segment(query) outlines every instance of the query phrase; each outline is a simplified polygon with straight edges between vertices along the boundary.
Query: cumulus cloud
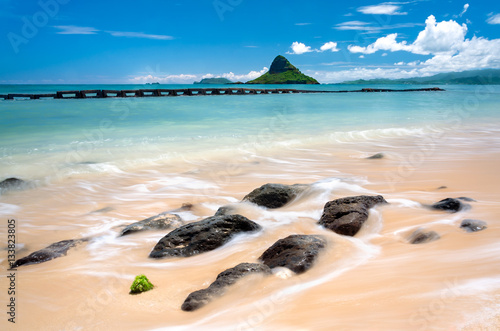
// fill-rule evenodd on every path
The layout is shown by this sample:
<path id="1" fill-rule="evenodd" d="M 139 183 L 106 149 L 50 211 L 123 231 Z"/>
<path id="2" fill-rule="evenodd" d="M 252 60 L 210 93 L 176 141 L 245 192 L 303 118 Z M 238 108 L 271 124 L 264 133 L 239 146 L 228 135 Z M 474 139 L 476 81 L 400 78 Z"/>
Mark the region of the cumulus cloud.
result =
<path id="1" fill-rule="evenodd" d="M 424 55 L 435 54 L 446 52 L 456 53 L 463 45 L 465 36 L 467 32 L 467 26 L 464 24 L 461 25 L 452 20 L 437 23 L 435 17 L 432 15 L 427 18 L 425 29 L 419 33 L 416 40 L 411 45 L 404 41 L 400 42 L 396 41 L 397 33 L 390 34 L 384 37 L 379 38 L 373 43 L 365 47 L 353 45 L 348 46 L 349 52 L 356 53 L 371 54 L 381 50 L 394 52 L 397 51 L 406 51 L 411 53 Z"/>
<path id="2" fill-rule="evenodd" d="M 337 47 L 337 43 L 335 42 L 329 41 L 331 42 L 327 42 L 320 47 L 320 49 L 312 49 L 311 46 L 307 46 L 303 43 L 297 42 L 293 42 L 291 46 L 290 45 L 291 51 L 287 52 L 287 54 L 296 54 L 298 55 L 310 52 L 322 52 L 330 50 L 332 52 L 338 52 L 339 50 Z"/>
<path id="3" fill-rule="evenodd" d="M 340 50 L 337 47 L 337 43 L 335 42 L 328 42 L 326 43 L 320 47 L 320 50 L 321 52 L 329 50 L 332 52 L 337 52 Z"/>
<path id="4" fill-rule="evenodd" d="M 401 8 L 401 6 L 395 5 L 392 3 L 382 3 L 382 4 L 367 6 L 360 7 L 356 10 L 364 14 L 381 15 L 407 15 L 407 13 L 405 12 L 398 12 Z"/>
<path id="5" fill-rule="evenodd" d="M 262 70 L 258 71 L 251 71 L 247 74 L 242 74 L 238 75 L 231 72 L 222 74 L 218 77 L 223 77 L 233 81 L 245 81 L 252 80 L 259 77 L 268 71 L 268 67 L 264 67 Z"/>
<path id="6" fill-rule="evenodd" d="M 217 78 L 221 77 L 226 78 L 233 81 L 246 81 L 254 79 L 260 76 L 268 71 L 268 67 L 264 67 L 261 71 L 251 71 L 246 74 L 235 74 L 232 72 L 215 75 L 216 74 L 209 73 L 201 75 L 189 74 L 165 75 L 156 74 L 152 74 L 137 76 L 131 78 L 128 80 L 132 83 L 139 84 L 157 82 L 165 84 L 189 84 L 200 80 L 204 78 Z"/>
<path id="7" fill-rule="evenodd" d="M 452 20 L 437 23 L 435 17 L 431 15 L 426 21 L 426 26 L 418 35 L 414 42 L 397 41 L 398 34 L 394 33 L 378 39 L 373 43 L 367 46 L 349 45 L 348 50 L 352 53 L 358 53 L 362 56 L 374 53 L 378 51 L 406 51 L 414 54 L 431 56 L 425 60 L 417 60 L 407 63 L 401 61 L 394 63 L 394 68 L 358 68 L 333 72 L 315 72 L 315 78 L 322 82 L 334 83 L 347 80 L 380 78 L 381 77 L 393 79 L 415 77 L 428 76 L 443 72 L 458 71 L 491 68 L 500 68 L 500 39 L 490 39 L 475 36 L 466 40 L 467 26 L 464 24 L 460 24 Z"/>
<path id="8" fill-rule="evenodd" d="M 293 42 L 291 46 L 291 52 L 287 52 L 287 54 L 302 54 L 306 53 L 311 52 L 313 51 L 310 46 L 307 46 L 303 43 L 297 42 Z"/>
<path id="9" fill-rule="evenodd" d="M 150 75 L 138 76 L 129 79 L 129 81 L 136 84 L 140 84 L 156 82 L 167 84 L 174 84 L 178 83 L 182 84 L 191 83 L 198 77 L 195 75 L 187 74 L 171 75 L 159 76 L 148 74 Z"/>
<path id="10" fill-rule="evenodd" d="M 406 41 L 398 42 L 396 41 L 397 33 L 394 33 L 378 39 L 373 43 L 365 47 L 358 46 L 354 45 L 349 45 L 348 49 L 351 53 L 355 53 L 372 54 L 380 50 L 391 51 L 391 52 L 404 50 L 409 51 L 411 50 L 411 46 L 407 45 Z"/>
<path id="11" fill-rule="evenodd" d="M 496 14 L 492 16 L 487 19 L 487 23 L 490 24 L 500 24 L 500 14 Z"/>

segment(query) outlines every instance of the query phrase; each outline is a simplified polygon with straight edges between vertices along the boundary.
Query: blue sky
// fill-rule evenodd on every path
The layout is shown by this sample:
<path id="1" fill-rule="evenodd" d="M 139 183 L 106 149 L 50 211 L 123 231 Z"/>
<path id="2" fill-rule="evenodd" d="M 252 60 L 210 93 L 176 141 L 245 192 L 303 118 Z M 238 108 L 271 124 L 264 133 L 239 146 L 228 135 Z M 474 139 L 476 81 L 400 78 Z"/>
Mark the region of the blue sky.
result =
<path id="1" fill-rule="evenodd" d="M 132 1 L 58 0 L 0 0 L 0 83 L 141 83 L 158 81 L 164 83 L 190 83 L 205 77 L 226 77 L 235 81 L 252 79 L 265 72 L 276 55 L 284 55 L 303 72 L 325 83 L 364 78 L 397 78 L 429 75 L 441 72 L 488 68 L 500 68 L 500 3 L 496 1 L 473 1 L 421 0 L 393 2 L 353 1 L 197 0 Z"/>

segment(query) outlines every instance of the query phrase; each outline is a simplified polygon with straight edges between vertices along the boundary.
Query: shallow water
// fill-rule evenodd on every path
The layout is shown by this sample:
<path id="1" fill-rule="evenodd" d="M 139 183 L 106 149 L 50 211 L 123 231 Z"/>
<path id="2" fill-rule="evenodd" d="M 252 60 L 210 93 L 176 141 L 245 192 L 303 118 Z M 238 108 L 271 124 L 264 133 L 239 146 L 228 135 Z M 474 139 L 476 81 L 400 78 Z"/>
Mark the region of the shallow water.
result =
<path id="1" fill-rule="evenodd" d="M 0 179 L 14 176 L 32 181 L 33 187 L 20 191 L 0 192 L 1 239 L 7 237 L 7 219 L 17 220 L 18 259 L 59 240 L 92 237 L 90 242 L 69 251 L 67 256 L 40 264 L 17 268 L 17 328 L 47 330 L 140 330 L 173 329 L 261 330 L 280 329 L 317 330 L 496 330 L 500 325 L 500 222 L 499 186 L 500 148 L 499 120 L 500 88 L 496 86 L 463 87 L 446 85 L 447 92 L 408 93 L 221 96 L 133 99 L 9 101 L 0 102 Z M 117 238 L 122 226 L 181 206 L 186 203 L 194 204 L 192 210 L 178 213 L 186 223 L 213 215 L 219 206 L 234 204 L 239 212 L 264 227 L 260 233 L 239 236 L 218 250 L 188 258 L 148 259 L 152 247 L 169 231 L 150 231 Z M 324 235 L 329 244 L 311 270 L 299 276 L 281 270 L 271 277 L 253 276 L 243 279 L 221 297 L 194 313 L 179 310 L 188 293 L 208 286 L 220 272 L 241 262 L 255 262 L 262 252 L 279 239 L 295 233 Z M 337 197 L 382 194 L 390 204 L 372 209 L 368 221 L 354 238 L 337 235 L 317 225 L 325 203 Z M 239 201 L 254 188 L 269 182 L 288 184 L 311 184 L 304 194 L 285 207 L 270 211 Z M 424 206 L 448 197 L 474 197 L 471 209 L 454 214 L 428 210 Z M 410 245 L 406 238 L 417 228 L 437 231 L 442 239 L 427 244 Z M 127 294 L 135 275 L 145 273 L 157 288 L 137 296 Z M 489 224 L 487 230 L 469 234 L 458 228 L 463 218 L 481 219 Z M 6 250 L 0 254 L 2 274 L 7 273 Z M 365 159 L 378 152 L 384 153 L 384 159 Z M 5 276 L 0 282 L 1 289 L 9 288 Z M 2 289 L 2 305 L 8 298 Z M 2 326 L 13 327 L 3 319 Z"/>

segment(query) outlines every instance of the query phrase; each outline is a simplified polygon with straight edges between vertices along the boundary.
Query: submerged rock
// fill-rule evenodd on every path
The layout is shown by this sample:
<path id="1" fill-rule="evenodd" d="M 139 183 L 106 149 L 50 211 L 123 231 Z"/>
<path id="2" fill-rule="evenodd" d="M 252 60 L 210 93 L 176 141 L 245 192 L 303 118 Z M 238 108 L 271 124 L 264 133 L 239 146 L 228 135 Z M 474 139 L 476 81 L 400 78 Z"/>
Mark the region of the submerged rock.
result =
<path id="1" fill-rule="evenodd" d="M 271 270 L 267 265 L 256 263 L 241 263 L 236 266 L 220 273 L 212 284 L 208 288 L 192 292 L 185 300 L 181 307 L 182 311 L 193 311 L 200 308 L 210 302 L 214 298 L 223 295 L 226 291 L 228 287 L 236 283 L 240 279 L 250 274 L 260 273 L 267 274 L 271 274 Z"/>
<path id="2" fill-rule="evenodd" d="M 434 231 L 428 231 L 426 232 L 421 229 L 418 229 L 409 236 L 408 241 L 412 244 L 419 244 L 431 242 L 440 239 L 440 237 L 438 233 Z"/>
<path id="3" fill-rule="evenodd" d="M 54 243 L 47 247 L 32 253 L 27 256 L 17 260 L 10 268 L 15 268 L 22 265 L 33 264 L 45 262 L 66 255 L 68 250 L 73 247 L 84 242 L 89 241 L 86 239 L 78 239 L 74 240 L 65 240 L 58 242 Z"/>
<path id="4" fill-rule="evenodd" d="M 170 214 L 166 212 L 131 224 L 127 226 L 121 231 L 120 236 L 124 236 L 125 235 L 136 232 L 150 230 L 160 230 L 172 228 L 177 228 L 183 224 L 181 217 L 175 214 Z"/>
<path id="5" fill-rule="evenodd" d="M 300 193 L 307 187 L 307 185 L 301 184 L 288 185 L 280 184 L 266 184 L 254 190 L 244 197 L 242 201 L 248 201 L 263 207 L 270 208 L 277 208 L 281 207 L 285 205 L 294 199 Z"/>
<path id="6" fill-rule="evenodd" d="M 228 205 L 226 206 L 219 207 L 215 214 L 215 216 L 220 216 L 231 215 L 236 213 L 236 208 L 233 206 Z"/>
<path id="7" fill-rule="evenodd" d="M 374 207 L 375 205 L 388 202 L 380 195 L 378 196 L 358 196 L 341 198 L 326 203 L 323 214 L 317 223 L 339 234 L 344 235 L 353 236 L 357 233 L 368 218 L 370 208 Z"/>
<path id="8" fill-rule="evenodd" d="M 464 219 L 461 223 L 460 228 L 461 228 L 468 232 L 476 232 L 481 231 L 487 228 L 487 223 L 483 221 L 479 220 L 468 219 Z"/>
<path id="9" fill-rule="evenodd" d="M 458 197 L 457 199 L 464 201 L 471 202 L 476 202 L 476 200 L 472 198 L 468 197 Z"/>
<path id="10" fill-rule="evenodd" d="M 28 184 L 27 182 L 21 179 L 15 178 L 8 178 L 0 182 L 0 192 L 3 191 L 21 189 L 25 188 Z"/>
<path id="11" fill-rule="evenodd" d="M 279 240 L 264 252 L 258 259 L 271 268 L 280 267 L 285 267 L 298 274 L 305 272 L 311 268 L 320 251 L 326 247 L 326 240 L 320 236 L 314 235 L 292 235 Z"/>
<path id="12" fill-rule="evenodd" d="M 243 216 L 236 214 L 232 215 L 218 216 L 213 216 L 200 221 L 184 225 L 172 231 L 161 239 L 153 249 L 149 256 L 153 258 L 160 258 L 170 256 L 181 256 L 186 257 L 213 250 L 227 243 L 235 234 L 246 232 L 254 232 L 262 229 L 259 225 Z"/>
<path id="13" fill-rule="evenodd" d="M 461 202 L 460 200 L 452 198 L 446 198 L 430 206 L 432 209 L 453 212 L 457 212 L 465 209 L 469 209 L 471 205 Z"/>
<path id="14" fill-rule="evenodd" d="M 371 156 L 366 158 L 367 159 L 381 159 L 385 157 L 386 156 L 382 153 L 378 153 L 376 154 L 375 154 Z"/>

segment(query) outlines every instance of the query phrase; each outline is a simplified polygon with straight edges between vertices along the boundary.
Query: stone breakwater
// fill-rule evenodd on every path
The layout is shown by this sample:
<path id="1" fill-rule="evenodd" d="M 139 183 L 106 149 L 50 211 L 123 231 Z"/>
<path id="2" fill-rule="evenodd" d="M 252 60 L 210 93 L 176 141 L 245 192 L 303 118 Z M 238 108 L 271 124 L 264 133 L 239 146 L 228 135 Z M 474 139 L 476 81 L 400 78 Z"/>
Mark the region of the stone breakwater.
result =
<path id="1" fill-rule="evenodd" d="M 349 90 L 329 91 L 309 90 L 287 89 L 260 89 L 238 88 L 200 88 L 178 89 L 150 89 L 128 90 L 82 90 L 60 91 L 53 93 L 36 94 L 32 93 L 18 93 L 0 94 L 0 99 L 8 100 L 23 99 L 29 99 L 33 100 L 40 99 L 77 99 L 100 98 L 108 98 L 119 97 L 123 98 L 132 97 L 159 97 L 217 95 L 246 95 L 269 94 L 315 93 L 350 93 L 395 92 L 445 91 L 434 86 L 433 88 L 403 89 L 386 89 L 364 88 L 360 90 Z"/>

